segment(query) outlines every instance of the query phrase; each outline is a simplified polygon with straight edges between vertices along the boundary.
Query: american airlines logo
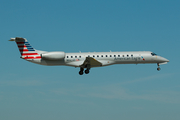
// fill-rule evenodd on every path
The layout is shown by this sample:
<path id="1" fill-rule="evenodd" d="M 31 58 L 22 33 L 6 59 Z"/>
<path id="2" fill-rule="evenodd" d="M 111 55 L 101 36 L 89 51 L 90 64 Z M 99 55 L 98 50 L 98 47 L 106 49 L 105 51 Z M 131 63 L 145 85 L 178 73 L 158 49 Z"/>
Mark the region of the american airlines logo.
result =
<path id="1" fill-rule="evenodd" d="M 128 60 L 132 60 L 136 61 L 141 60 L 141 57 L 129 57 L 125 58 L 114 58 L 115 61 Z M 144 57 L 143 60 L 145 60 Z"/>

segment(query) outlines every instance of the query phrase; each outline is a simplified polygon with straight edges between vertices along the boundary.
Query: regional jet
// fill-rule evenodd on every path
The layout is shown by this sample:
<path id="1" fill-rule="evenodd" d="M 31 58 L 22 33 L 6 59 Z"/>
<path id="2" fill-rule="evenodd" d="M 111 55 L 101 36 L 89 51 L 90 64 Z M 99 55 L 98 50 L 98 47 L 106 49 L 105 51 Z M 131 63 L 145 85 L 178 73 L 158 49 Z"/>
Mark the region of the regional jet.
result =
<path id="1" fill-rule="evenodd" d="M 170 61 L 169 60 L 149 51 L 142 51 L 122 52 L 96 52 L 80 53 L 82 52 L 76 53 L 66 53 L 62 51 L 49 52 L 37 50 L 33 48 L 30 44 L 25 38 L 17 37 L 16 38 L 12 38 L 8 41 L 15 41 L 19 49 L 21 56 L 21 58 L 30 62 L 36 63 L 37 64 L 50 66 L 61 65 L 67 66 L 78 67 L 80 68 L 79 75 L 83 75 L 83 73 L 87 74 L 89 73 L 91 68 L 95 67 L 99 67 L 112 65 L 117 64 L 141 64 L 156 63 L 158 67 L 157 69 L 159 72 L 160 68 L 160 64 L 165 64 Z"/>

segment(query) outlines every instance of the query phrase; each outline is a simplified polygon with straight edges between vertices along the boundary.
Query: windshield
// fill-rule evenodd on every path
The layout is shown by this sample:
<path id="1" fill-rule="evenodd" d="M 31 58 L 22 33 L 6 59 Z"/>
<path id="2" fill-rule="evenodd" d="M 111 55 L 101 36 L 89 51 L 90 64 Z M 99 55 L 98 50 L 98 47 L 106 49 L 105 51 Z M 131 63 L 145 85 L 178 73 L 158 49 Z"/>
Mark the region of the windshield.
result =
<path id="1" fill-rule="evenodd" d="M 151 54 L 152 56 L 156 56 L 158 54 L 152 53 Z"/>

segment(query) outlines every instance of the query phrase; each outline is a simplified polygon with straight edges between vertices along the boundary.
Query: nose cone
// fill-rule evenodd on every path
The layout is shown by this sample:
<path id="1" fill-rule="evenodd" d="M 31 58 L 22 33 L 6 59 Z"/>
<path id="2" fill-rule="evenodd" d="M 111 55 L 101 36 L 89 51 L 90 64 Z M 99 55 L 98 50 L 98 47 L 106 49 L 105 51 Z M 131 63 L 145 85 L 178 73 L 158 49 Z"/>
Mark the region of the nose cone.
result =
<path id="1" fill-rule="evenodd" d="M 160 63 L 169 62 L 169 60 L 165 58 L 158 56 L 158 60 Z"/>

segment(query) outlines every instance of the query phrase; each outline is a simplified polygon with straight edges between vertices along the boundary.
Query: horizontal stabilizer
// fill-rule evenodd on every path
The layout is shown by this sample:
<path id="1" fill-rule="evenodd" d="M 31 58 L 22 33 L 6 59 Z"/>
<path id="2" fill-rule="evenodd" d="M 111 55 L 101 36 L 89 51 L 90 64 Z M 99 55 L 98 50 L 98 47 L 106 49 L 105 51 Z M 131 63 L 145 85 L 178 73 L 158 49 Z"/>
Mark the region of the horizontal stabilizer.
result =
<path id="1" fill-rule="evenodd" d="M 18 42 L 23 41 L 28 41 L 24 38 L 18 37 L 14 38 L 12 38 L 8 41 L 14 41 Z"/>
<path id="2" fill-rule="evenodd" d="M 15 38 L 12 38 L 8 41 L 15 41 Z"/>

